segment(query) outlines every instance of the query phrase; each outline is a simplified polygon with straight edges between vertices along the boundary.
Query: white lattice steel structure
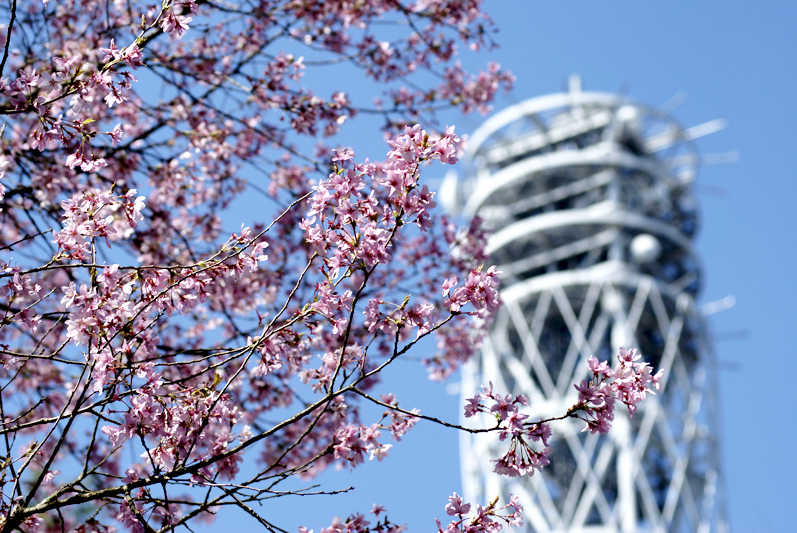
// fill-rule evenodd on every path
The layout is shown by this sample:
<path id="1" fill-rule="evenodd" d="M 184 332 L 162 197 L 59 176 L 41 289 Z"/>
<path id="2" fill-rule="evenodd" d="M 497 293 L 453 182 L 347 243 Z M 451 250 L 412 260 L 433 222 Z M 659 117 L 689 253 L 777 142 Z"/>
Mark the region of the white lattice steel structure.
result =
<path id="1" fill-rule="evenodd" d="M 701 283 L 701 266 L 691 244 L 697 228 L 697 206 L 690 188 L 700 162 L 692 138 L 716 129 L 716 122 L 686 131 L 666 115 L 615 95 L 582 92 L 576 79 L 568 92 L 531 99 L 496 114 L 473 134 L 458 179 L 450 175 L 443 186 L 443 198 L 469 216 L 480 215 L 494 231 L 489 247 L 494 261 L 503 272 L 501 294 L 504 302 L 480 357 L 463 371 L 463 395 L 470 398 L 481 383 L 492 382 L 497 390 L 530 396 L 533 416 L 541 418 L 563 414 L 577 399 L 573 384 L 587 377 L 587 357 L 610 358 L 622 346 L 638 348 L 648 362 L 666 371 L 661 393 L 647 400 L 632 420 L 620 409 L 609 436 L 590 435 L 576 419 L 556 424 L 551 465 L 530 478 L 509 478 L 493 475 L 490 460 L 500 457 L 506 445 L 493 436 L 462 436 L 462 473 L 468 501 L 480 502 L 519 493 L 530 530 L 540 532 L 726 532 L 722 498 L 713 375 L 704 321 L 694 302 Z"/>

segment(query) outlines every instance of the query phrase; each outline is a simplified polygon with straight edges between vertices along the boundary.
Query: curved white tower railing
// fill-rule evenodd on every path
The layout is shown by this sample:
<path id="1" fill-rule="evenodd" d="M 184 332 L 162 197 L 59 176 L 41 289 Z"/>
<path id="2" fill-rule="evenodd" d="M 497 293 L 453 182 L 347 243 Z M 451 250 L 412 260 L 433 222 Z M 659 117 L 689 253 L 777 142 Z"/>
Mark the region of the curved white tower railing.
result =
<path id="1" fill-rule="evenodd" d="M 474 133 L 460 167 L 465 175 L 446 177 L 441 195 L 446 203 L 468 216 L 481 216 L 494 231 L 489 245 L 493 260 L 502 271 L 502 308 L 496 317 L 480 358 L 463 370 L 463 396 L 472 397 L 479 384 L 492 381 L 496 390 L 528 395 L 536 418 L 562 415 L 578 398 L 572 385 L 587 377 L 587 357 L 610 358 L 622 346 L 638 348 L 646 360 L 666 371 L 661 393 L 643 403 L 633 420 L 620 408 L 610 436 L 583 433 L 584 422 L 570 420 L 557 424 L 550 465 L 530 478 L 505 478 L 492 473 L 490 460 L 502 456 L 504 444 L 492 435 L 462 436 L 462 473 L 469 502 L 491 500 L 498 495 L 520 494 L 530 531 L 542 532 L 705 532 L 726 530 L 721 494 L 719 449 L 713 376 L 706 327 L 694 300 L 701 286 L 701 267 L 691 244 L 697 228 L 697 205 L 690 188 L 700 160 L 691 139 L 716 127 L 715 123 L 685 131 L 664 114 L 615 95 L 581 92 L 578 83 L 572 83 L 570 92 L 528 100 L 496 114 Z"/>

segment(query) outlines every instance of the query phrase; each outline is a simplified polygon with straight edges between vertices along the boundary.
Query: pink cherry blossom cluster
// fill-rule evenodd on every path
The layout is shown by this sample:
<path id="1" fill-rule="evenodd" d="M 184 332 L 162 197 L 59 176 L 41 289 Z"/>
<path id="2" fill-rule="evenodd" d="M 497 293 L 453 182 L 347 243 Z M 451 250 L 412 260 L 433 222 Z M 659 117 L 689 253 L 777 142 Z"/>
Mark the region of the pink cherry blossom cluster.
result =
<path id="1" fill-rule="evenodd" d="M 2 319 L 3 323 L 21 323 L 31 333 L 35 333 L 41 322 L 41 317 L 35 313 L 34 306 L 45 296 L 41 286 L 32 276 L 20 272 L 20 267 L 10 266 L 0 259 L 0 271 L 7 280 L 0 287 L 0 298 L 5 299 L 8 303 L 19 305 L 16 310 L 9 306 L 5 307 Z M 4 337 L 3 333 L 0 329 L 0 340 Z M 1 356 L 3 364 L 5 366 L 5 358 Z"/>
<path id="2" fill-rule="evenodd" d="M 397 248 L 396 235 L 399 228 L 407 224 L 413 224 L 426 231 L 431 221 L 430 210 L 435 207 L 434 194 L 425 186 L 418 185 L 421 163 L 434 159 L 450 164 L 456 161 L 455 153 L 458 140 L 451 127 L 439 138 L 432 137 L 419 126 L 413 126 L 388 143 L 391 149 L 384 164 L 351 164 L 355 154 L 349 149 L 334 152 L 333 162 L 338 166 L 337 171 L 314 187 L 307 216 L 299 225 L 305 232 L 305 240 L 323 260 L 321 270 L 325 279 L 316 285 L 315 297 L 310 309 L 329 320 L 336 335 L 344 335 L 350 322 L 354 295 L 353 291 L 336 291 L 342 277 L 358 272 L 370 277 L 378 265 L 387 265 L 393 262 L 392 250 Z M 398 334 L 402 340 L 407 339 L 414 328 L 419 336 L 427 333 L 439 313 L 428 301 L 412 305 L 391 303 L 377 297 L 371 297 L 364 311 L 366 328 L 371 335 L 378 331 L 391 336 Z M 473 294 L 474 305 L 480 305 L 482 300 Z"/>
<path id="3" fill-rule="evenodd" d="M 116 196 L 109 192 L 103 192 L 95 189 L 77 193 L 71 199 L 63 201 L 61 205 L 65 212 L 63 227 L 59 232 L 55 233 L 53 242 L 59 246 L 59 257 L 83 261 L 92 255 L 91 246 L 95 238 L 103 238 L 110 249 L 110 241 L 128 237 L 143 218 L 141 211 L 145 208 L 144 196 L 135 197 L 137 191 L 133 188 L 124 195 Z"/>
<path id="4" fill-rule="evenodd" d="M 146 530 L 142 524 L 143 517 L 148 516 L 153 522 L 157 521 L 164 526 L 174 525 L 179 514 L 178 506 L 173 504 L 166 507 L 158 505 L 146 505 L 142 500 L 146 495 L 146 491 L 138 490 L 138 496 L 142 498 L 133 502 L 123 501 L 119 506 L 119 510 L 115 518 L 127 528 L 132 533 L 145 533 Z"/>
<path id="5" fill-rule="evenodd" d="M 143 59 L 143 53 L 136 42 L 122 49 L 118 49 L 113 39 L 112 39 L 108 48 L 99 47 L 99 51 L 105 55 L 101 59 L 107 65 L 121 62 L 134 69 L 144 66 Z"/>
<path id="6" fill-rule="evenodd" d="M 189 28 L 188 24 L 194 19 L 184 13 L 197 14 L 197 4 L 195 0 L 172 0 L 162 3 L 162 10 L 159 16 L 159 23 L 164 32 L 174 37 L 178 38 L 182 37 Z"/>
<path id="7" fill-rule="evenodd" d="M 440 533 L 499 533 L 505 527 L 520 527 L 524 525 L 521 515 L 523 508 L 516 495 L 510 495 L 510 500 L 508 504 L 502 507 L 498 507 L 498 498 L 484 505 L 477 505 L 475 510 L 471 511 L 473 505 L 464 502 L 463 498 L 456 493 L 448 498 L 449 502 L 445 507 L 446 513 L 453 517 L 451 522 L 444 527 L 440 520 L 436 520 L 437 528 Z M 357 513 L 344 520 L 339 517 L 335 517 L 330 526 L 321 529 L 321 533 L 401 533 L 406 530 L 406 526 L 393 524 L 388 518 L 384 507 L 375 504 L 369 514 L 375 515 L 377 521 L 374 525 L 361 514 Z M 298 528 L 298 533 L 313 533 L 303 526 Z M 381 514 L 385 514 L 383 520 L 378 519 Z"/>
<path id="8" fill-rule="evenodd" d="M 582 413 L 579 417 L 584 419 L 587 424 L 583 431 L 606 434 L 611 430 L 611 422 L 614 418 L 614 409 L 616 399 L 625 404 L 631 418 L 636 413 L 638 403 L 645 399 L 648 393 L 655 394 L 651 387 L 660 390 L 660 380 L 663 374 L 662 369 L 652 375 L 652 367 L 644 361 L 640 361 L 641 357 L 637 350 L 620 347 L 617 367 L 613 370 L 604 362 L 599 362 L 594 356 L 589 359 L 589 366 L 594 378 L 590 380 L 584 380 L 579 384 L 574 386 L 579 394 L 578 403 L 569 410 L 570 413 Z"/>
<path id="9" fill-rule="evenodd" d="M 374 504 L 372 509 L 369 514 L 374 514 L 376 520 L 373 525 L 362 514 L 358 513 L 354 514 L 343 520 L 339 517 L 335 517 L 329 527 L 325 527 L 321 529 L 321 533 L 402 533 L 406 530 L 406 526 L 395 524 L 389 521 L 386 514 L 380 521 L 379 516 L 386 512 L 384 507 Z M 313 533 L 313 530 L 308 530 L 306 527 L 302 526 L 298 528 L 299 533 Z"/>
<path id="10" fill-rule="evenodd" d="M 353 466 L 363 462 L 363 455 L 368 454 L 371 459 L 376 458 L 381 461 L 388 456 L 388 452 L 392 445 L 382 444 L 377 440 L 381 435 L 377 423 L 367 426 L 350 424 L 340 428 L 336 431 L 333 443 L 334 455 L 336 459 L 344 460 Z"/>
<path id="11" fill-rule="evenodd" d="M 444 281 L 442 293 L 445 298 L 445 305 L 453 312 L 460 312 L 461 308 L 467 304 L 471 304 L 476 310 L 474 314 L 483 319 L 498 309 L 500 302 L 497 288 L 500 283 L 498 277 L 501 272 L 497 270 L 495 266 L 491 266 L 485 273 L 481 268 L 472 269 L 464 285 L 455 289 L 454 288 L 458 283 L 458 279 L 453 277 Z"/>
<path id="12" fill-rule="evenodd" d="M 401 441 L 402 436 L 408 431 L 414 427 L 418 420 L 416 416 L 419 412 L 416 408 L 409 413 L 396 410 L 397 409 L 389 409 L 384 414 L 381 421 L 383 424 L 386 417 L 390 416 L 390 424 L 384 427 L 390 430 L 392 436 L 395 441 Z M 398 403 L 394 394 L 390 394 L 382 395 L 380 399 L 384 404 L 398 408 Z"/>
<path id="13" fill-rule="evenodd" d="M 480 1 L 423 2 L 407 7 L 380 0 L 362 5 L 348 2 L 332 6 L 313 1 L 289 2 L 270 11 L 238 9 L 249 26 L 240 33 L 249 37 L 249 43 L 237 42 L 235 32 L 220 32 L 217 40 L 200 33 L 195 44 L 158 46 L 157 38 L 162 32 L 180 40 L 189 30 L 189 23 L 198 24 L 199 6 L 194 0 L 171 0 L 156 8 L 132 5 L 127 8 L 102 6 L 100 2 L 80 6 L 87 15 L 95 9 L 109 9 L 108 17 L 118 17 L 113 31 L 104 30 L 88 40 L 96 46 L 68 41 L 68 31 L 48 47 L 52 65 L 21 63 L 16 79 L 2 81 L 2 89 L 16 111 L 34 111 L 39 123 L 32 133 L 34 147 L 42 149 L 55 140 L 72 149 L 67 165 L 92 173 L 102 169 L 108 160 L 90 144 L 98 132 L 90 126 L 106 114 L 99 105 L 122 106 L 115 115 L 125 119 L 125 130 L 135 129 L 137 120 L 130 114 L 141 102 L 131 93 L 136 78 L 128 71 L 115 72 L 121 67 L 139 68 L 145 65 L 143 49 L 148 48 L 156 64 L 172 66 L 176 72 L 195 72 L 210 84 L 217 84 L 227 76 L 239 76 L 244 73 L 233 65 L 233 56 L 224 56 L 224 46 L 243 53 L 245 62 L 262 53 L 264 47 L 282 36 L 281 18 L 304 21 L 289 31 L 286 36 L 346 57 L 363 68 L 365 73 L 381 83 L 403 80 L 417 72 L 433 70 L 437 64 L 448 62 L 457 54 L 454 39 L 444 34 L 449 28 L 475 51 L 487 43 L 492 22 L 480 9 Z M 282 72 L 304 68 L 302 60 L 280 50 L 272 64 L 256 76 L 246 74 L 243 87 L 258 97 L 250 102 L 264 111 L 278 109 L 289 116 L 292 131 L 316 136 L 318 122 L 323 122 L 323 135 L 331 135 L 358 112 L 345 93 L 338 91 L 327 102 L 308 89 L 284 85 Z M 485 111 L 499 86 L 511 87 L 512 76 L 491 63 L 488 71 L 472 78 L 459 67 L 446 71 L 446 84 L 406 101 L 396 100 L 396 109 L 384 111 L 389 126 L 405 122 L 390 117 L 398 112 L 419 118 L 418 111 L 434 112 L 436 101 L 448 102 L 468 112 L 474 108 Z M 388 16 L 392 10 L 412 20 L 415 31 L 406 37 L 388 42 L 376 40 L 370 32 L 354 37 L 351 29 L 364 27 L 371 21 Z M 50 7 L 45 1 L 40 12 L 29 10 L 27 24 L 58 24 L 70 11 L 73 0 Z M 283 134 L 272 131 L 255 142 L 281 141 Z M 213 8 L 203 7 L 202 27 L 211 21 Z M 221 69 L 212 67 L 214 52 L 226 58 Z M 251 129 L 261 122 L 260 116 L 245 123 Z M 298 82 L 300 75 L 295 71 L 286 77 Z M 410 94 L 404 85 L 396 94 Z M 115 42 L 124 40 L 128 45 L 119 48 Z M 138 30 L 126 35 L 118 29 Z M 110 32 L 110 41 L 99 42 Z M 87 24 L 100 23 L 89 18 Z"/>
<path id="14" fill-rule="evenodd" d="M 25 274 L 21 274 L 19 266 L 11 266 L 0 259 L 0 270 L 6 279 L 5 283 L 0 286 L 0 297 L 8 298 L 12 303 L 15 299 L 35 296 L 38 300 L 42 295 L 42 287 L 33 280 L 32 276 Z"/>
<path id="15" fill-rule="evenodd" d="M 102 431 L 115 447 L 126 439 L 137 438 L 142 442 L 151 443 L 141 455 L 149 464 L 155 465 L 157 470 L 168 471 L 192 461 L 200 462 L 223 454 L 236 441 L 244 442 L 253 436 L 248 425 L 234 433 L 231 428 L 237 423 L 241 413 L 227 394 L 220 394 L 209 386 L 200 387 L 163 386 L 162 376 L 152 371 L 150 364 L 140 367 L 137 375 L 146 379 L 147 383 L 137 391 L 124 411 L 124 423 L 117 426 L 103 426 Z M 192 482 L 204 484 L 218 475 L 221 479 L 232 480 L 239 471 L 239 464 L 243 459 L 240 454 L 232 454 L 196 470 L 192 477 Z"/>
<path id="16" fill-rule="evenodd" d="M 548 440 L 552 435 L 549 422 L 525 422 L 530 417 L 519 412 L 518 406 L 529 406 L 529 400 L 523 395 L 517 396 L 494 394 L 491 383 L 473 398 L 468 399 L 465 408 L 465 417 L 472 417 L 479 413 L 489 413 L 495 417 L 500 440 L 510 439 L 510 448 L 501 458 L 494 460 L 494 472 L 511 477 L 529 475 L 549 464 L 548 456 L 552 450 L 548 446 Z M 537 451 L 530 445 L 541 441 L 543 448 Z M 488 399 L 490 404 L 481 403 Z"/>
<path id="17" fill-rule="evenodd" d="M 439 88 L 440 94 L 454 103 L 463 105 L 463 112 L 469 113 L 475 110 L 482 114 L 488 113 L 491 109 L 490 103 L 503 84 L 505 90 L 511 90 L 515 77 L 509 73 L 501 71 L 499 63 L 490 62 L 487 71 L 482 71 L 475 77 L 467 74 L 458 62 L 445 70 L 445 82 Z"/>
<path id="18" fill-rule="evenodd" d="M 137 346 L 139 356 L 152 355 L 154 351 L 149 321 L 134 323 L 136 317 L 163 312 L 169 317 L 175 311 L 185 314 L 207 299 L 217 278 L 233 278 L 258 269 L 258 263 L 267 259 L 263 252 L 268 245 L 262 241 L 254 245 L 250 229 L 243 227 L 240 235 L 234 234 L 223 249 L 230 253 L 207 264 L 191 268 L 181 268 L 176 273 L 167 269 L 132 270 L 120 271 L 116 264 L 105 267 L 96 277 L 92 286 L 83 284 L 78 288 L 74 282 L 61 288 L 63 295 L 61 303 L 69 312 L 65 321 L 66 331 L 65 339 L 89 348 L 88 358 L 92 363 L 93 390 L 98 392 L 117 378 L 125 370 L 118 353 L 112 348 L 112 341 L 121 334 L 124 338 L 119 347 L 121 353 L 131 354 Z M 92 221 L 101 210 L 111 206 L 110 212 L 119 211 L 125 213 L 124 224 L 133 225 L 140 215 L 143 197 L 131 200 L 134 192 L 118 197 L 121 201 L 114 205 L 112 195 L 92 192 L 80 202 L 66 202 L 64 207 L 67 211 L 67 226 L 57 238 L 63 250 L 79 250 L 69 235 L 107 237 L 115 232 L 111 226 L 115 221 L 113 216 L 104 217 L 100 224 Z M 16 272 L 17 282 L 9 286 L 18 293 L 25 279 Z M 134 345 L 124 333 L 135 331 L 140 342 Z M 71 254 L 72 259 L 84 259 L 83 255 L 78 256 Z M 66 231 L 76 226 L 82 229 Z M 138 292 L 139 298 L 133 298 L 134 292 Z"/>
<path id="19" fill-rule="evenodd" d="M 340 165 L 339 169 L 313 188 L 314 193 L 310 200 L 310 209 L 300 225 L 306 231 L 306 238 L 318 255 L 324 255 L 331 246 L 334 254 L 325 262 L 332 278 L 336 278 L 341 270 L 361 265 L 368 267 L 392 261 L 390 249 L 395 227 L 413 222 L 423 230 L 430 224 L 430 211 L 436 204 L 432 199 L 434 195 L 425 185 L 418 187 L 421 163 L 435 158 L 449 164 L 456 162 L 455 151 L 459 139 L 450 127 L 440 138 L 432 138 L 419 125 L 405 128 L 405 133 L 388 142 L 392 149 L 387 155 L 387 161 L 378 167 L 369 163 L 350 165 L 355 155 L 352 150 L 335 151 L 333 162 Z M 367 179 L 371 184 L 371 193 L 364 193 Z M 383 188 L 385 193 L 376 194 L 379 187 Z"/>
<path id="20" fill-rule="evenodd" d="M 471 511 L 472 505 L 464 502 L 462 498 L 455 492 L 449 498 L 449 502 L 445 508 L 447 514 L 454 517 L 450 523 L 444 528 L 440 520 L 436 520 L 439 533 L 499 533 L 505 525 L 509 527 L 519 527 L 524 525 L 521 515 L 523 508 L 517 495 L 510 495 L 510 500 L 508 504 L 502 507 L 498 507 L 498 497 L 484 506 L 478 504 L 475 510 Z"/>
<path id="21" fill-rule="evenodd" d="M 581 419 L 587 423 L 584 431 L 589 430 L 593 433 L 609 433 L 614 415 L 615 400 L 619 400 L 628 407 L 630 417 L 636 412 L 636 404 L 645 399 L 648 393 L 655 394 L 649 387 L 660 388 L 661 370 L 654 375 L 649 364 L 643 361 L 637 351 L 620 347 L 617 368 L 613 371 L 606 362 L 599 363 L 594 356 L 589 358 L 588 363 L 594 379 L 574 386 L 579 393 L 578 402 L 562 416 L 542 421 L 528 421 L 529 416 L 520 412 L 519 407 L 529 405 L 529 400 L 523 395 L 516 396 L 495 394 L 491 383 L 475 396 L 468 399 L 464 409 L 465 417 L 472 417 L 479 413 L 488 413 L 495 417 L 496 425 L 493 431 L 498 431 L 500 440 L 510 439 L 509 450 L 500 458 L 494 461 L 494 472 L 512 477 L 529 475 L 549 464 L 548 455 L 552 452 L 547 442 L 552 435 L 550 421 L 571 417 Z M 530 444 L 541 442 L 543 449 L 535 450 Z"/>
<path id="22" fill-rule="evenodd" d="M 402 109 L 413 110 L 423 106 L 423 103 L 438 97 L 442 98 L 454 105 L 460 106 L 465 113 L 476 111 L 482 114 L 487 114 L 492 108 L 490 103 L 501 88 L 507 91 L 511 90 L 514 82 L 514 77 L 510 72 L 502 71 L 498 63 L 490 62 L 487 71 L 482 71 L 476 76 L 470 75 L 464 71 L 459 63 L 452 67 L 447 68 L 444 74 L 444 81 L 438 86 L 428 91 L 413 91 L 405 87 L 390 90 L 389 95 L 395 109 Z M 384 105 L 382 100 L 378 99 L 377 104 L 381 109 Z"/>

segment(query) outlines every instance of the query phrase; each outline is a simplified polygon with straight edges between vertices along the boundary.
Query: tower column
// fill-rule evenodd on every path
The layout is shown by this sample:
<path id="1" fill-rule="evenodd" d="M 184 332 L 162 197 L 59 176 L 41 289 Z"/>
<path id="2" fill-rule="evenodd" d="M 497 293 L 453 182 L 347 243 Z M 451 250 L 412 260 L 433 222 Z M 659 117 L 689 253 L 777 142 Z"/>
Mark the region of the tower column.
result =
<path id="1" fill-rule="evenodd" d="M 530 397 L 530 416 L 540 418 L 560 415 L 578 400 L 573 385 L 588 376 L 587 357 L 594 355 L 604 361 L 617 354 L 620 346 L 639 349 L 647 361 L 666 372 L 661 392 L 643 403 L 632 420 L 623 409 L 617 409 L 613 433 L 603 436 L 583 432 L 583 421 L 563 420 L 552 440 L 551 464 L 531 477 L 507 478 L 494 475 L 490 461 L 503 455 L 503 444 L 491 435 L 463 435 L 463 482 L 470 499 L 481 501 L 518 494 L 524 506 L 530 530 L 541 532 L 603 532 L 607 533 L 724 531 L 718 444 L 714 430 L 713 379 L 706 379 L 710 349 L 704 323 L 694 303 L 701 287 L 701 264 L 691 245 L 699 222 L 691 186 L 699 157 L 686 132 L 666 115 L 616 95 L 583 92 L 580 83 L 571 80 L 571 92 L 532 99 L 496 114 L 472 135 L 469 149 L 462 161 L 463 175 L 446 177 L 442 201 L 467 216 L 481 216 L 493 232 L 488 248 L 502 275 L 502 306 L 480 356 L 463 369 L 463 396 L 472 398 L 480 384 L 492 381 L 496 390 Z"/>

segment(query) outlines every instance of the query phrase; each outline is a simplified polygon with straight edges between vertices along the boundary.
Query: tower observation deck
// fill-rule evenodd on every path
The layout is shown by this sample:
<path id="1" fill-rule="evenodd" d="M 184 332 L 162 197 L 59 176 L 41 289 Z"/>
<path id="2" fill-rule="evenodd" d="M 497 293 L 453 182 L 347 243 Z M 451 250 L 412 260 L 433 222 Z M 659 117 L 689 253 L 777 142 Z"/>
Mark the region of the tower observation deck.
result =
<path id="1" fill-rule="evenodd" d="M 587 358 L 613 359 L 620 346 L 637 348 L 656 369 L 665 369 L 661 392 L 642 403 L 633 419 L 618 407 L 611 434 L 604 436 L 582 432 L 585 423 L 571 418 L 555 425 L 549 466 L 529 477 L 508 478 L 494 474 L 489 460 L 502 456 L 506 444 L 491 435 L 463 435 L 461 446 L 463 485 L 469 501 L 508 500 L 509 492 L 520 496 L 529 530 L 540 532 L 726 532 L 721 476 L 714 375 L 706 326 L 695 301 L 702 285 L 701 263 L 691 244 L 698 227 L 697 205 L 691 189 L 701 159 L 692 140 L 707 128 L 683 129 L 666 114 L 615 95 L 580 91 L 580 82 L 573 78 L 569 92 L 530 99 L 492 116 L 473 135 L 460 166 L 460 176 L 447 176 L 441 192 L 444 201 L 466 216 L 481 216 L 493 232 L 488 246 L 494 262 L 502 272 L 502 305 L 479 357 L 463 369 L 463 395 L 471 398 L 480 384 L 491 381 L 497 390 L 529 396 L 532 420 L 561 415 L 578 400 L 573 385 L 588 377 Z"/>

